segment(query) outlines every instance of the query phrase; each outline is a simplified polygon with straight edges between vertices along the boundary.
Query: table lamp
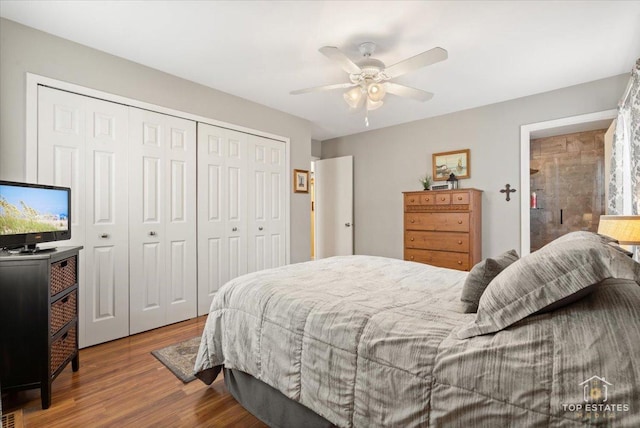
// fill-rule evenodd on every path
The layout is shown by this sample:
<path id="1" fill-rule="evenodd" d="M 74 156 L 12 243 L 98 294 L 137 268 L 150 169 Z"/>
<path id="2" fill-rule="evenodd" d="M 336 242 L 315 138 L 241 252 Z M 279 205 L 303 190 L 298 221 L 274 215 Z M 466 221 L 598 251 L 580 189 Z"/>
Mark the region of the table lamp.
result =
<path id="1" fill-rule="evenodd" d="M 609 236 L 618 240 L 619 244 L 633 246 L 640 245 L 640 215 L 636 216 L 605 215 L 600 216 L 598 232 L 600 234 Z M 634 260 L 638 261 L 638 255 L 636 249 L 633 247 Z"/>

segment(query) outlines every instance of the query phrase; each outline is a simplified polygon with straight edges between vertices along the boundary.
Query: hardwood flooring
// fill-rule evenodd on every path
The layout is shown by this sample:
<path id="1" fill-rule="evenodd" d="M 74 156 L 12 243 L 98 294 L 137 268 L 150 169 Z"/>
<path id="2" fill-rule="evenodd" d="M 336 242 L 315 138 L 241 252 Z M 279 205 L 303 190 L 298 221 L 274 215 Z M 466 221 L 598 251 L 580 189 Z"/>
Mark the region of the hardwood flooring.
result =
<path id="1" fill-rule="evenodd" d="M 221 377 L 209 387 L 197 379 L 185 385 L 149 352 L 201 334 L 205 324 L 206 316 L 191 320 L 88 348 L 80 350 L 80 370 L 73 374 L 70 363 L 52 384 L 52 406 L 46 410 L 41 410 L 39 389 L 3 394 L 2 409 L 7 412 L 24 409 L 24 427 L 153 427 L 267 427 L 239 405 L 227 390 Z"/>

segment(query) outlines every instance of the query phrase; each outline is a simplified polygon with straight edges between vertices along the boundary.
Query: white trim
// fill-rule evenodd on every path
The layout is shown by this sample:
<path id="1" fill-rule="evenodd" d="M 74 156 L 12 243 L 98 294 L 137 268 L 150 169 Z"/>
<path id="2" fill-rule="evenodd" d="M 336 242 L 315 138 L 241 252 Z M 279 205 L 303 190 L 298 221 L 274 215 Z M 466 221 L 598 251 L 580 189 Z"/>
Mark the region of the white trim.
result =
<path id="1" fill-rule="evenodd" d="M 290 138 L 253 129 L 165 107 L 101 91 L 27 72 L 26 81 L 25 162 L 25 176 L 27 182 L 37 182 L 37 145 L 38 113 L 38 86 L 41 85 L 82 95 L 178 117 L 263 137 L 279 141 L 285 142 L 285 154 L 286 170 L 290 172 Z M 286 243 L 286 264 L 290 264 L 291 232 L 290 209 L 291 211 L 291 192 L 287 190 L 285 202 L 287 207 L 286 214 L 287 234 Z M 291 174 L 286 173 L 286 188 L 291 190 Z"/>
<path id="2" fill-rule="evenodd" d="M 530 166 L 530 145 L 531 133 L 541 130 L 561 127 L 571 125 L 586 123 L 615 118 L 617 114 L 617 109 L 608 110 L 575 116 L 552 120 L 548 121 L 522 125 L 520 133 L 520 187 L 521 191 L 520 196 L 521 240 L 521 257 L 530 253 Z"/>

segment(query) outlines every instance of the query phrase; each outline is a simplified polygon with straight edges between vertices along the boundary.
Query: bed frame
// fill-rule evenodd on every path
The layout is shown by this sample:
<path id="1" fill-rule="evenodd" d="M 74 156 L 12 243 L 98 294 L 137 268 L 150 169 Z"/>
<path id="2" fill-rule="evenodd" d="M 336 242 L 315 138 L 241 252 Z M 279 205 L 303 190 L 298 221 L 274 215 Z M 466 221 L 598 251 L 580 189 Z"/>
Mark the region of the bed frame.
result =
<path id="1" fill-rule="evenodd" d="M 303 405 L 287 397 L 276 389 L 242 371 L 224 368 L 224 381 L 227 388 L 235 399 L 249 412 L 271 427 L 282 427 L 303 426 L 307 428 L 325 428 L 336 427 L 328 421 Z"/>

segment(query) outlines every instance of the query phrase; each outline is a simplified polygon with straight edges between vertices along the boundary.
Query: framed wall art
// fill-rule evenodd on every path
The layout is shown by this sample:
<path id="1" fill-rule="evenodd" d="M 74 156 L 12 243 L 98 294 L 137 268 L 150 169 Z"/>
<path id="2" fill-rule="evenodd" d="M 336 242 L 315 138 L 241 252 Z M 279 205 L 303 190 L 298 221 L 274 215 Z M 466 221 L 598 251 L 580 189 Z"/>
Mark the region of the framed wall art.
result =
<path id="1" fill-rule="evenodd" d="M 470 178 L 470 149 L 465 149 L 463 150 L 459 150 L 440 153 L 434 153 L 432 156 L 433 178 L 434 181 L 446 181 L 452 172 L 458 179 L 463 179 Z"/>
<path id="2" fill-rule="evenodd" d="M 294 189 L 294 193 L 308 193 L 308 189 L 309 171 L 305 170 L 294 169 L 293 176 Z"/>

